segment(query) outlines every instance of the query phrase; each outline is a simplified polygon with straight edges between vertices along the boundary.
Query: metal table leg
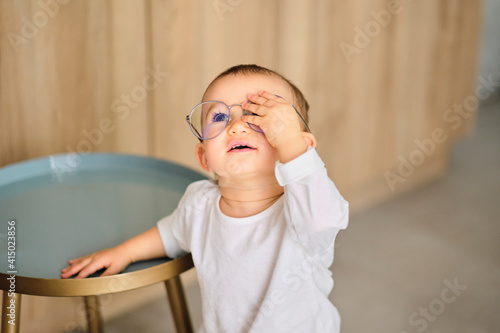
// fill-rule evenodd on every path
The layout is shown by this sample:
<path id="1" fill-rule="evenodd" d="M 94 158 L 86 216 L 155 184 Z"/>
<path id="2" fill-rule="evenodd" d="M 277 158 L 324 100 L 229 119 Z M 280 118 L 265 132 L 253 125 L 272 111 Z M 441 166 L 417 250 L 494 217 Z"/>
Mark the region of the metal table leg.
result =
<path id="1" fill-rule="evenodd" d="M 88 296 L 84 297 L 86 310 L 88 330 L 89 333 L 103 333 L 103 323 L 100 311 L 100 305 L 98 296 Z"/>
<path id="2" fill-rule="evenodd" d="M 175 276 L 165 281 L 166 290 L 175 325 L 177 333 L 193 333 L 189 314 L 181 281 L 179 276 Z"/>

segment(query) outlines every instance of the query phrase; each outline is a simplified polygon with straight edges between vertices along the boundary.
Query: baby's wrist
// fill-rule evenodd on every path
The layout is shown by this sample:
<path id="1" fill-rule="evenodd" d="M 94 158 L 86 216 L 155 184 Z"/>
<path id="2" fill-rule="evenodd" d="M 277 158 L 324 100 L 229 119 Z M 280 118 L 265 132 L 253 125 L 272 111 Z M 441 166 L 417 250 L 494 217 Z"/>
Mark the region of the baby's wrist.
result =
<path id="1" fill-rule="evenodd" d="M 301 135 L 289 138 L 283 140 L 275 146 L 278 152 L 279 159 L 281 163 L 286 163 L 296 158 L 301 155 L 307 151 L 308 145 L 304 138 Z"/>
<path id="2" fill-rule="evenodd" d="M 127 260 L 130 264 L 131 263 L 138 261 L 133 256 L 133 254 L 128 247 L 126 242 L 119 245 L 119 248 L 121 248 L 121 251 L 123 255 Z"/>

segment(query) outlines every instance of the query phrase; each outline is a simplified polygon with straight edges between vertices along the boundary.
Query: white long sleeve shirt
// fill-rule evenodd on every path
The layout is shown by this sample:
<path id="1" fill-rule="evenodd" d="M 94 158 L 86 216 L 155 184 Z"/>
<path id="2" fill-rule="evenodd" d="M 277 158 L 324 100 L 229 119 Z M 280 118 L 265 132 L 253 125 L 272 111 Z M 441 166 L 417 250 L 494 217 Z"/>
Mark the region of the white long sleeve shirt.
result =
<path id="1" fill-rule="evenodd" d="M 202 299 L 203 323 L 199 331 L 204 333 L 275 332 L 327 332 L 338 333 L 340 328 L 340 318 L 335 306 L 327 299 L 334 285 L 330 268 L 333 261 L 334 243 L 338 230 L 346 228 L 348 221 L 348 204 L 339 193 L 334 184 L 328 177 L 324 164 L 314 149 L 309 149 L 306 153 L 285 164 L 277 162 L 275 172 L 277 180 L 284 188 L 284 195 L 268 209 L 256 215 L 244 218 L 234 218 L 224 215 L 218 206 L 221 196 L 217 183 L 213 181 L 198 181 L 188 187 L 176 210 L 172 214 L 158 222 L 158 227 L 167 255 L 177 257 L 190 251 L 197 270 Z"/>

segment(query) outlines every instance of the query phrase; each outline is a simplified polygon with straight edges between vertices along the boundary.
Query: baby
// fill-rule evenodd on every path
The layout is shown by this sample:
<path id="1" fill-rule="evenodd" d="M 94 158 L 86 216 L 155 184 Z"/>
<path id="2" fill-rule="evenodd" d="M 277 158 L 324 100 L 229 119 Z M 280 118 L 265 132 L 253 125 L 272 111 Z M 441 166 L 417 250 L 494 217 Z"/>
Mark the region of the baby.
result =
<path id="1" fill-rule="evenodd" d="M 175 211 L 158 222 L 155 227 L 113 248 L 72 260 L 62 272 L 63 279 L 77 274 L 76 278 L 83 278 L 105 267 L 104 276 L 119 273 L 132 262 L 166 256 L 176 258 L 189 251 L 192 255 L 201 289 L 203 322 L 199 332 L 302 332 L 340 332 L 340 316 L 328 297 L 333 287 L 332 273 L 329 269 L 333 261 L 335 237 L 340 229 L 346 228 L 348 221 L 348 205 L 327 175 L 324 164 L 316 152 L 316 138 L 308 131 L 307 122 L 308 103 L 295 85 L 274 71 L 255 65 L 238 65 L 230 68 L 214 79 L 206 90 L 201 103 L 195 107 L 187 118 L 192 131 L 200 141 L 195 148 L 196 157 L 202 169 L 215 173 L 216 181 L 205 180 L 192 183 L 187 189 Z"/>

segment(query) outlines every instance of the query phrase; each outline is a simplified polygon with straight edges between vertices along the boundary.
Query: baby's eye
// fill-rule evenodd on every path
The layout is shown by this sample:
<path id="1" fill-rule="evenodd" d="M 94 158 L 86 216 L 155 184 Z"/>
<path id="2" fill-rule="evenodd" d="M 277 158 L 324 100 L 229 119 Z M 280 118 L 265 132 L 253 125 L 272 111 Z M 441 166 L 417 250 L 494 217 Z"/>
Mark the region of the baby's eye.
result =
<path id="1" fill-rule="evenodd" d="M 212 117 L 212 121 L 215 122 L 223 122 L 227 120 L 228 116 L 227 114 L 223 113 L 214 113 Z"/>

